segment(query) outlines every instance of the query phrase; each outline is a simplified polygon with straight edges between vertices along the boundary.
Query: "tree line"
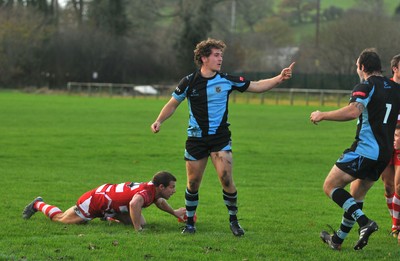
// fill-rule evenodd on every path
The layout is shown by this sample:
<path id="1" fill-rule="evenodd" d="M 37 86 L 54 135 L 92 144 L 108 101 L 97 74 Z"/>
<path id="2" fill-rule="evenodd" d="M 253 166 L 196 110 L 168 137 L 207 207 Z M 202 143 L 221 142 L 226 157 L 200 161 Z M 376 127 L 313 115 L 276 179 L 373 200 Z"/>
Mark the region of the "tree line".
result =
<path id="1" fill-rule="evenodd" d="M 132 83 L 137 84 L 177 82 L 181 77 L 194 71 L 193 50 L 196 43 L 209 37 L 225 40 L 228 46 L 224 59 L 223 71 L 245 73 L 249 75 L 266 74 L 277 72 L 292 61 L 297 61 L 296 72 L 305 75 L 329 75 L 329 79 L 355 73 L 355 59 L 363 48 L 375 47 L 382 56 L 387 75 L 391 74 L 388 68 L 390 58 L 394 55 L 400 53 L 397 49 L 400 33 L 397 29 L 400 7 L 392 12 L 385 12 L 384 0 L 354 0 L 354 6 L 346 10 L 333 6 L 321 7 L 325 0 L 167 0 L 0 0 L 0 87 L 48 86 L 53 87 L 62 87 L 69 81 L 92 82 Z"/>

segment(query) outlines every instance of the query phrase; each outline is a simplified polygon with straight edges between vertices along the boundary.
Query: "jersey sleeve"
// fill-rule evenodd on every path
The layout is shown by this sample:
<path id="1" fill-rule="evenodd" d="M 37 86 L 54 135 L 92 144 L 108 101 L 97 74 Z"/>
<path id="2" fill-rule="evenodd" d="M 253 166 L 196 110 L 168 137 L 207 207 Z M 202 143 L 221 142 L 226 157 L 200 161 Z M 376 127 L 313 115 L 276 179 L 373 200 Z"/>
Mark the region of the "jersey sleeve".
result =
<path id="1" fill-rule="evenodd" d="M 355 86 L 352 92 L 351 97 L 349 103 L 354 102 L 358 102 L 362 104 L 365 108 L 369 102 L 371 98 L 371 92 L 373 88 L 371 88 L 371 85 L 366 83 L 360 83 Z"/>
<path id="2" fill-rule="evenodd" d="M 228 81 L 230 81 L 233 90 L 237 90 L 238 91 L 243 92 L 247 90 L 250 84 L 250 80 L 246 80 L 243 76 L 238 76 L 228 75 L 228 74 L 225 76 Z"/>
<path id="3" fill-rule="evenodd" d="M 143 197 L 144 201 L 143 208 L 144 206 L 144 208 L 149 206 L 153 203 L 155 199 L 154 194 L 151 190 L 145 188 L 135 193 Z"/>
<path id="4" fill-rule="evenodd" d="M 182 102 L 186 97 L 186 92 L 189 86 L 190 79 L 191 75 L 190 75 L 181 79 L 181 80 L 178 85 L 175 89 L 172 94 L 172 96 L 180 102 Z"/>

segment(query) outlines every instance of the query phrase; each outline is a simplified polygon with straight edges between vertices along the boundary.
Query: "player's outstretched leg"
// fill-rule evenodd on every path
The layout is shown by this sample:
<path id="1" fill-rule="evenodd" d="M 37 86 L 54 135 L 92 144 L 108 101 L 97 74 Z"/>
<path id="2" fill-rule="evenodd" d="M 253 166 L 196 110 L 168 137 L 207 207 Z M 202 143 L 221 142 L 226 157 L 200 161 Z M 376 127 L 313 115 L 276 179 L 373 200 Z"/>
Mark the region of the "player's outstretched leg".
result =
<path id="1" fill-rule="evenodd" d="M 23 219 L 28 219 L 38 211 L 36 210 L 34 206 L 36 202 L 40 201 L 43 202 L 43 200 L 41 196 L 37 197 L 29 204 L 24 208 L 22 215 Z"/>

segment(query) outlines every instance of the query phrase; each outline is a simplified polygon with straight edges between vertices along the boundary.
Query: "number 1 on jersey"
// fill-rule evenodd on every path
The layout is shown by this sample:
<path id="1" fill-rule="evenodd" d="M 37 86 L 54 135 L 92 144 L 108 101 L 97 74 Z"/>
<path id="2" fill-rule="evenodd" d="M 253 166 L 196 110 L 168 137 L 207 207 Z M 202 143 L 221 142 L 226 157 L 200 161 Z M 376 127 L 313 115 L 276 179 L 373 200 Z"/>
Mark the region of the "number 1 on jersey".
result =
<path id="1" fill-rule="evenodd" d="M 391 112 L 392 104 L 387 104 L 386 102 L 386 111 L 384 119 L 383 124 L 387 124 L 387 122 L 390 112 Z"/>

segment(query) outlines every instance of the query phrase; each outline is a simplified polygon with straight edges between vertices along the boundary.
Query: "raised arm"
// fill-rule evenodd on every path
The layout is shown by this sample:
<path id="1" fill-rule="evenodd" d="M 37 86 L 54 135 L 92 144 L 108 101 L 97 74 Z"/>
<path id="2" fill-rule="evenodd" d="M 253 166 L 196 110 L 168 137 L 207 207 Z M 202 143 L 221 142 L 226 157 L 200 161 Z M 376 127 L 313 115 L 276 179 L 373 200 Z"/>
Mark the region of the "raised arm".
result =
<path id="1" fill-rule="evenodd" d="M 260 80 L 258 81 L 252 81 L 249 86 L 247 90 L 247 91 L 256 93 L 260 93 L 265 92 L 277 86 L 283 82 L 291 78 L 292 74 L 292 70 L 295 63 L 294 61 L 289 67 L 283 69 L 280 74 L 272 78 Z"/>
<path id="2" fill-rule="evenodd" d="M 344 107 L 337 110 L 324 112 L 318 111 L 318 110 L 311 113 L 310 117 L 310 121 L 316 124 L 321 121 L 323 120 L 336 121 L 347 121 L 355 119 L 359 117 L 364 109 L 364 105 L 358 102 L 353 102 L 348 105 Z"/>
<path id="3" fill-rule="evenodd" d="M 162 109 L 155 122 L 151 125 L 151 129 L 154 133 L 158 133 L 160 129 L 162 123 L 170 117 L 175 111 L 178 106 L 179 106 L 180 102 L 173 97 L 171 97 L 171 98 L 165 105 Z"/>

